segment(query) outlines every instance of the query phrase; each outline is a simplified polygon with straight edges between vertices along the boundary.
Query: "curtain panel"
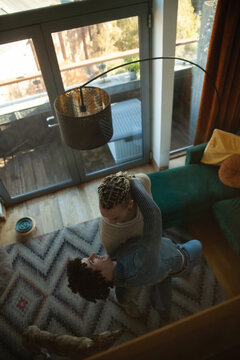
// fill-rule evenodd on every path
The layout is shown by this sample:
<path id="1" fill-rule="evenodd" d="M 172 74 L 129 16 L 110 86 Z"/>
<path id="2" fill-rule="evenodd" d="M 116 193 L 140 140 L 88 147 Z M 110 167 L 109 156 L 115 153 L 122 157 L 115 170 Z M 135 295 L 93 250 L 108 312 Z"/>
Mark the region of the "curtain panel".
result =
<path id="1" fill-rule="evenodd" d="M 220 108 L 215 90 L 211 82 L 206 75 L 204 79 L 200 105 L 194 144 L 206 143 L 210 138 L 214 129 L 216 128 L 233 133 L 237 131 L 240 126 L 240 1 L 232 0 L 218 0 L 209 47 L 206 70 L 211 76 L 215 83 L 220 95 Z"/>

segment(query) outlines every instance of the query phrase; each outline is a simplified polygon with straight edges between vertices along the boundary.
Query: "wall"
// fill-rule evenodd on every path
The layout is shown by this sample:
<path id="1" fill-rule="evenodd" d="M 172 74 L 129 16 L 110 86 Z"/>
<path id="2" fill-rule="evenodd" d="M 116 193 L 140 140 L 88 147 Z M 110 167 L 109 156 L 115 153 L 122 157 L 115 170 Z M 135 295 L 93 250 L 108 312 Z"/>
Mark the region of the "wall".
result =
<path id="1" fill-rule="evenodd" d="M 153 97 L 152 142 L 153 159 L 158 168 L 163 168 L 168 167 L 170 147 L 171 137 L 172 114 L 174 73 L 174 60 L 160 60 L 153 63 Z M 175 56 L 176 29 L 177 9 L 178 0 L 153 0 L 153 23 L 152 30 L 153 56 Z"/>

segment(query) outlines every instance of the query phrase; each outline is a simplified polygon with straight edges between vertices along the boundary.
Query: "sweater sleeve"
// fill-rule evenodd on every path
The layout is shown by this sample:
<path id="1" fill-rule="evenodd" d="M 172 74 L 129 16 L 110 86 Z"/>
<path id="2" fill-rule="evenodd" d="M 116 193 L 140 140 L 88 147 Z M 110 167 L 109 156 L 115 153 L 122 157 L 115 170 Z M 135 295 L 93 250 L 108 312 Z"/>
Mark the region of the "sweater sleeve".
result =
<path id="1" fill-rule="evenodd" d="M 135 180 L 131 180 L 131 188 L 134 199 L 139 207 L 144 219 L 143 235 L 141 237 L 133 239 L 133 245 L 131 249 L 131 253 L 129 253 L 124 256 L 116 256 L 117 262 L 116 268 L 114 274 L 114 283 L 119 286 L 129 287 L 147 285 L 151 280 L 151 275 L 152 273 L 154 278 L 154 271 L 151 270 L 157 266 L 159 259 L 159 252 L 162 230 L 161 214 L 160 210 L 156 204 L 146 191 L 139 181 Z M 119 254 L 123 253 L 119 250 Z"/>

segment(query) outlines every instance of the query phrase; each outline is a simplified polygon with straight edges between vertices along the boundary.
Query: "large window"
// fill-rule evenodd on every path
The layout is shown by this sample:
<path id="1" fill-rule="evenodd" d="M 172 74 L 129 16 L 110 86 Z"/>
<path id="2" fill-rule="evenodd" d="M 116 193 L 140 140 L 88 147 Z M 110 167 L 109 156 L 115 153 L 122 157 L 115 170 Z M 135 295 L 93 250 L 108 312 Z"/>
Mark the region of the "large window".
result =
<path id="1" fill-rule="evenodd" d="M 0 178 L 8 192 L 10 197 L 15 198 L 24 194 L 37 191 L 40 189 L 47 188 L 60 183 L 67 185 L 71 185 L 72 179 L 67 160 L 61 140 L 56 127 L 48 128 L 46 118 L 52 114 L 51 107 L 40 67 L 38 61 L 32 38 L 25 39 L 11 42 L 0 45 L 1 60 L 0 79 L 0 170 Z"/>
<path id="2" fill-rule="evenodd" d="M 184 61 L 176 61 L 175 70 L 174 91 L 172 127 L 171 148 L 172 152 L 178 150 L 193 144 L 199 107 L 201 93 L 204 74 L 200 69 Z M 177 29 L 175 56 L 184 58 L 194 62 L 205 68 L 213 21 L 216 8 L 217 0 L 197 0 L 193 1 L 189 0 L 178 0 Z"/>
<path id="3" fill-rule="evenodd" d="M 96 24 L 87 26 L 80 27 L 58 32 L 52 34 L 54 44 L 65 90 L 85 82 L 102 73 L 127 61 L 135 58 L 139 59 L 139 40 L 138 17 L 135 16 Z M 123 67 L 109 73 L 102 78 L 102 82 L 107 84 L 110 80 L 114 81 L 114 79 L 119 82 L 126 82 L 129 80 L 127 75 L 128 67 Z M 136 77 L 139 76 L 139 72 Z"/>
<path id="4" fill-rule="evenodd" d="M 101 175 L 146 163 L 149 159 L 150 145 L 148 134 L 150 126 L 149 115 L 149 83 L 147 66 L 124 66 L 94 81 L 91 85 L 103 88 L 110 94 L 114 134 L 109 143 L 96 149 L 85 151 L 72 150 L 62 143 L 56 118 L 54 112 L 54 102 L 57 96 L 68 89 L 79 86 L 92 79 L 97 75 L 120 64 L 124 64 L 134 59 L 149 56 L 147 17 L 148 7 L 144 4 L 110 9 L 103 12 L 95 12 L 87 7 L 87 15 L 82 14 L 82 6 L 88 5 L 88 1 L 83 3 L 67 5 L 69 17 L 66 16 L 65 7 L 56 7 L 56 14 L 46 20 L 42 13 L 47 14 L 44 9 L 10 15 L 16 20 L 15 30 L 6 30 L 1 33 L 0 52 L 3 65 L 0 71 L 0 178 L 9 195 L 9 202 L 16 202 L 78 183 Z M 32 26 L 17 26 L 18 20 L 21 25 L 28 22 L 30 14 L 34 14 L 37 24 Z"/>
<path id="5" fill-rule="evenodd" d="M 0 15 L 11 14 L 29 10 L 33 9 L 37 9 L 49 6 L 54 6 L 69 3 L 75 1 L 73 0 L 55 0 L 57 1 L 49 0 L 37 0 L 31 1 L 33 0 L 18 1 L 0 0 Z"/>
<path id="6" fill-rule="evenodd" d="M 117 66 L 139 58 L 139 40 L 138 17 L 129 17 L 125 18 L 67 30 L 58 32 L 52 34 L 55 49 L 63 83 L 65 90 L 76 87 L 92 79 L 103 72 L 107 71 Z M 105 89 L 111 95 L 112 108 L 113 128 L 114 134 L 108 145 L 99 150 L 85 151 L 81 151 L 84 169 L 87 174 L 100 170 L 106 167 L 111 167 L 117 164 L 143 157 L 142 136 L 141 98 L 140 83 L 140 67 L 138 63 L 136 67 L 125 66 L 109 72 L 98 80 L 91 83 L 90 86 L 97 86 Z M 104 158 L 104 162 L 100 160 Z"/>
<path id="7" fill-rule="evenodd" d="M 151 56 L 149 42 L 155 23 L 149 24 L 150 1 L 146 0 L 135 1 L 122 0 L 120 5 L 116 2 L 90 0 L 64 4 L 54 7 L 54 12 L 45 8 L 1 16 L 0 32 L 1 58 L 6 65 L 1 69 L 0 90 L 1 101 L 0 112 L 0 168 L 2 181 L 11 195 L 22 199 L 51 191 L 112 172 L 129 168 L 149 162 L 150 150 L 156 155 L 156 144 L 160 144 L 157 151 L 164 156 L 163 165 L 167 165 L 169 151 L 177 151 L 192 144 L 195 131 L 204 72 L 186 63 L 176 61 L 174 71 L 174 90 L 172 115 L 166 117 L 166 110 L 171 108 L 167 101 L 172 90 L 165 85 L 169 79 L 165 78 L 163 88 L 160 80 L 158 84 L 165 96 L 162 106 L 164 110 L 161 116 L 155 116 L 154 107 L 159 106 L 161 96 L 155 91 L 151 92 L 149 70 L 153 64 L 144 62 L 133 67 L 126 66 L 95 81 L 92 85 L 103 87 L 110 93 L 112 105 L 114 136 L 106 146 L 87 151 L 75 151 L 62 144 L 54 113 L 54 101 L 59 94 L 72 87 L 78 86 L 102 72 L 118 64 L 132 60 Z M 205 68 L 208 46 L 217 1 L 191 0 L 178 0 L 176 55 L 192 60 Z M 24 166 L 31 166 L 34 171 L 30 186 L 13 182 L 26 181 L 25 170 L 20 177 L 14 164 L 16 159 L 30 158 L 29 162 L 24 161 Z M 167 30 L 164 34 L 164 43 L 170 42 L 174 48 L 173 36 Z M 49 165 L 50 169 L 45 167 L 40 176 L 36 175 L 40 165 Z M 61 151 L 55 148 L 50 151 L 52 145 L 61 144 Z M 158 122 L 161 117 L 161 126 L 155 131 L 154 125 Z M 41 162 L 32 156 L 39 153 Z M 176 9 L 176 1 L 170 1 L 165 4 L 174 4 Z M 157 34 L 154 46 L 160 42 Z M 170 20 L 176 24 L 175 14 Z M 151 134 L 154 139 L 151 145 Z M 168 144 L 171 135 L 171 146 Z"/>

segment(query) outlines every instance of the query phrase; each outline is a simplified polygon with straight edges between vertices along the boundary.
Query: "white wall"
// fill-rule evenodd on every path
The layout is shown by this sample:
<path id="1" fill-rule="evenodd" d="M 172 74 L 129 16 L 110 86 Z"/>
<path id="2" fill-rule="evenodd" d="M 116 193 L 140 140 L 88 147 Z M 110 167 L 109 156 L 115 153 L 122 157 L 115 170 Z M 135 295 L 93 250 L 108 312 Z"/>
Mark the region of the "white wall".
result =
<path id="1" fill-rule="evenodd" d="M 174 60 L 155 60 L 153 63 L 153 113 L 152 140 L 153 159 L 158 168 L 163 168 L 168 167 L 171 138 L 172 112 L 174 83 Z M 153 56 L 175 56 L 177 12 L 177 8 L 178 0 L 153 0 L 153 11 L 152 32 L 153 36 L 152 40 Z"/>

